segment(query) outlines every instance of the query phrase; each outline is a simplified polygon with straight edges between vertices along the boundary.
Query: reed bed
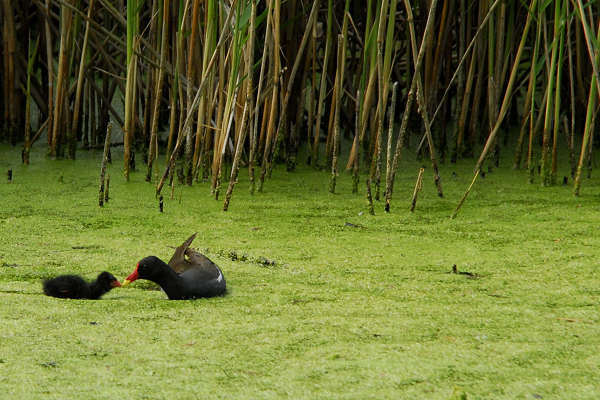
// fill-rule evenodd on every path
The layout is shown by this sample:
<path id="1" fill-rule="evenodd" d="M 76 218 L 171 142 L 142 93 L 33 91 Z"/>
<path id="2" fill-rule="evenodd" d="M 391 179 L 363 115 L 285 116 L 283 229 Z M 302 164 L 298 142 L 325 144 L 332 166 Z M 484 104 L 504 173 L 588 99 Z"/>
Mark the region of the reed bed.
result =
<path id="1" fill-rule="evenodd" d="M 292 172 L 300 162 L 331 172 L 329 190 L 335 193 L 337 176 L 345 171 L 353 174 L 353 191 L 366 193 L 359 181 L 362 170 L 376 200 L 385 197 L 385 211 L 390 211 L 395 177 L 403 151 L 414 151 L 430 160 L 438 196 L 444 196 L 437 163 L 472 158 L 474 162 L 473 186 L 481 170 L 498 167 L 501 160 L 513 159 L 512 168 L 528 168 L 531 181 L 547 186 L 558 184 L 559 154 L 568 160 L 571 176 L 562 178 L 573 183 L 573 194 L 578 195 L 591 168 L 599 87 L 600 2 L 577 0 L 510 2 L 498 0 L 469 1 L 465 0 L 287 0 L 151 0 L 2 0 L 0 11 L 2 26 L 0 81 L 2 114 L 0 140 L 22 144 L 23 163 L 28 163 L 31 146 L 42 136 L 50 158 L 75 158 L 78 150 L 102 148 L 109 121 L 123 128 L 122 143 L 114 133 L 112 145 L 123 145 L 123 178 L 141 169 L 160 195 L 164 185 L 210 183 L 210 189 L 217 200 L 224 191 L 224 211 L 229 207 L 239 174 L 248 172 L 251 191 L 263 191 L 275 165 L 283 165 Z"/>

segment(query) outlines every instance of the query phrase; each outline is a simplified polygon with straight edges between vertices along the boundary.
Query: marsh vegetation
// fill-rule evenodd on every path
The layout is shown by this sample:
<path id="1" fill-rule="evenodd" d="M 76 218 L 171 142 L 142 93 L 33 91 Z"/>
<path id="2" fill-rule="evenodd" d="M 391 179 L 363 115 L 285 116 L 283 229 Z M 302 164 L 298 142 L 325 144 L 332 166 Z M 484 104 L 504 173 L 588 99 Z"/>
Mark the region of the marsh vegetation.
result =
<path id="1" fill-rule="evenodd" d="M 367 173 L 374 200 L 385 199 L 385 208 L 389 210 L 399 161 L 406 152 L 416 152 L 430 164 L 439 196 L 444 194 L 443 181 L 438 172 L 440 162 L 474 159 L 473 183 L 487 166 L 499 167 L 501 152 L 507 152 L 506 166 L 529 169 L 529 181 L 549 186 L 563 181 L 557 162 L 561 154 L 568 158 L 570 171 L 566 176 L 578 195 L 592 156 L 598 88 L 596 20 L 600 10 L 597 2 L 577 0 L 545 1 L 391 0 L 343 1 L 323 0 L 133 1 L 88 0 L 3 0 L 3 66 L 1 73 L 3 124 L 0 134 L 3 140 L 23 142 L 22 157 L 28 163 L 31 144 L 45 136 L 49 156 L 75 158 L 78 148 L 101 147 L 110 119 L 122 130 L 122 172 L 128 181 L 131 170 L 138 170 L 161 191 L 165 183 L 191 184 L 208 180 L 212 194 L 228 207 L 241 168 L 247 169 L 252 191 L 262 191 L 276 164 L 285 165 L 288 171 L 307 163 L 330 173 L 329 191 L 336 192 L 336 177 L 345 171 L 353 173 L 353 191 L 364 193 L 366 186 L 359 183 L 361 171 Z"/>

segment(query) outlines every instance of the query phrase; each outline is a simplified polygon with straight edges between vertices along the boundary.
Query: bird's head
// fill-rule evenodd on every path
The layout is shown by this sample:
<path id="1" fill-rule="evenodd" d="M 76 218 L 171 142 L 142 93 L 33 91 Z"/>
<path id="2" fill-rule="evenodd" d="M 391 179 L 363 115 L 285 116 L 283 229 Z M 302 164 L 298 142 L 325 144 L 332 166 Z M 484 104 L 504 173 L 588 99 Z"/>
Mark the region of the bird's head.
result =
<path id="1" fill-rule="evenodd" d="M 114 288 L 116 287 L 120 287 L 121 285 L 117 278 L 112 275 L 111 273 L 104 271 L 98 275 L 97 280 L 101 284 L 106 287 Z"/>
<path id="2" fill-rule="evenodd" d="M 162 269 L 166 264 L 161 260 L 157 257 L 153 256 L 148 256 L 138 262 L 134 271 L 123 281 L 122 286 L 128 285 L 130 283 L 138 279 L 144 279 L 151 280 L 159 274 Z"/>

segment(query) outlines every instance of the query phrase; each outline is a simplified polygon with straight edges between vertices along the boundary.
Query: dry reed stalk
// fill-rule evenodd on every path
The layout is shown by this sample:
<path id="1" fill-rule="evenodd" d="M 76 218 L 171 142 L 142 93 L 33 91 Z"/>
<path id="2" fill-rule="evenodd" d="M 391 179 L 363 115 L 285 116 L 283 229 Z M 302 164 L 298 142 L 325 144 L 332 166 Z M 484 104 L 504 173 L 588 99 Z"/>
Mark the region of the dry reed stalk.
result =
<path id="1" fill-rule="evenodd" d="M 104 194 L 104 203 L 108 203 L 110 198 L 109 192 L 110 190 L 110 173 L 108 173 L 106 179 L 105 189 Z"/>
<path id="2" fill-rule="evenodd" d="M 422 182 L 423 178 L 424 168 L 420 168 L 415 186 L 411 202 L 410 212 L 414 212 L 416 205 L 419 192 L 422 190 Z"/>
<path id="3" fill-rule="evenodd" d="M 67 81 L 68 81 L 67 70 L 68 55 L 69 48 L 68 44 L 71 33 L 72 21 L 72 11 L 67 5 L 70 0 L 66 0 L 61 5 L 61 16 L 60 45 L 58 63 L 56 91 L 56 100 L 54 106 L 52 122 L 53 122 L 51 137 L 50 156 L 54 158 L 58 156 L 61 137 L 61 126 L 63 118 L 63 106 L 65 101 Z"/>
<path id="4" fill-rule="evenodd" d="M 353 162 L 353 176 L 352 193 L 358 193 L 359 173 L 360 146 L 356 146 L 356 153 Z M 356 95 L 355 110 L 355 135 L 354 142 L 358 143 L 357 139 L 360 133 L 360 95 L 361 93 L 359 88 Z"/>
<path id="5" fill-rule="evenodd" d="M 338 159 L 338 143 L 340 135 L 340 114 L 342 93 L 343 77 L 344 41 L 343 35 L 341 33 L 338 37 L 337 69 L 335 85 L 336 89 L 335 106 L 333 145 L 332 150 L 332 158 L 331 175 L 329 187 L 330 193 L 335 193 L 336 184 L 336 180 L 338 173 L 337 169 Z"/>
<path id="6" fill-rule="evenodd" d="M 24 145 L 22 153 L 22 162 L 27 165 L 29 164 L 29 155 L 32 142 L 31 141 L 31 78 L 33 71 L 33 67 L 36 57 L 39 40 L 39 35 L 32 49 L 31 37 L 29 35 L 28 46 L 27 79 L 25 93 L 26 97 L 25 118 L 25 124 Z"/>
<path id="7" fill-rule="evenodd" d="M 210 115 L 207 110 L 209 105 L 205 96 L 201 97 L 198 107 L 196 137 L 194 148 L 193 163 L 195 170 L 194 175 L 198 181 L 201 167 L 203 159 L 209 160 L 206 151 L 210 143 L 208 140 L 209 132 L 205 125 L 210 122 Z M 207 77 L 207 67 L 211 53 L 214 49 L 216 35 L 215 12 L 215 0 L 209 0 L 205 6 L 205 22 L 204 39 L 202 55 L 202 63 L 201 80 L 207 79 L 212 83 L 212 77 Z M 203 171 L 207 172 L 206 167 Z"/>
<path id="8" fill-rule="evenodd" d="M 4 49 L 6 66 L 4 79 L 6 87 L 5 104 L 5 120 L 8 124 L 8 136 L 12 144 L 16 142 L 17 117 L 19 112 L 18 107 L 17 86 L 16 81 L 17 55 L 16 44 L 17 40 L 16 35 L 16 30 L 13 11 L 13 7 L 10 0 L 2 0 L 3 9 L 4 29 L 3 35 L 4 37 Z"/>
<path id="9" fill-rule="evenodd" d="M 196 40 L 198 33 L 200 0 L 193 0 L 193 7 L 191 23 L 191 34 L 189 39 L 187 68 L 187 76 L 188 78 L 186 96 L 188 109 L 192 103 L 192 89 L 195 79 L 194 80 L 195 75 L 193 65 Z M 193 158 L 195 146 L 193 132 L 190 125 L 185 133 L 186 142 L 185 151 L 185 168 L 186 184 L 191 186 L 193 179 L 193 167 L 195 164 Z"/>
<path id="10" fill-rule="evenodd" d="M 89 0 L 87 19 L 82 47 L 79 67 L 77 79 L 77 85 L 73 110 L 72 131 L 70 136 L 74 138 L 77 134 L 79 126 L 80 113 L 82 108 L 81 104 L 82 100 L 82 92 L 84 81 L 84 72 L 86 64 L 86 58 L 89 38 L 90 24 L 94 4 L 94 0 Z M 72 139 L 69 144 L 69 152 L 72 159 L 75 159 L 75 144 Z"/>
<path id="11" fill-rule="evenodd" d="M 310 148 L 313 141 L 313 135 L 315 131 L 315 114 L 316 102 L 315 98 L 316 94 L 317 70 L 317 23 L 314 23 L 312 27 L 312 31 L 310 47 L 311 53 L 310 57 L 311 59 L 310 69 L 311 69 L 310 87 L 308 103 L 307 132 L 306 136 L 307 140 L 307 146 Z M 308 165 L 312 164 L 312 153 L 309 152 Z"/>
<path id="12" fill-rule="evenodd" d="M 132 148 L 134 136 L 135 124 L 135 111 L 136 97 L 134 92 L 135 88 L 136 76 L 137 55 L 133 54 L 127 68 L 127 81 L 125 93 L 125 118 L 123 127 L 124 145 L 124 168 L 123 170 L 125 179 L 129 180 L 130 164 L 132 157 Z"/>
<path id="13" fill-rule="evenodd" d="M 534 85 L 534 79 L 529 79 L 527 92 L 526 92 L 524 105 L 523 110 L 523 114 L 520 131 L 515 152 L 514 162 L 513 169 L 519 169 L 520 167 L 522 156 L 525 134 L 527 131 L 527 123 L 531 115 L 532 97 L 532 93 Z"/>
<path id="14" fill-rule="evenodd" d="M 108 161 L 108 156 L 110 149 L 110 144 L 112 128 L 112 124 L 113 123 L 109 122 L 106 133 L 104 146 L 104 150 L 101 165 L 100 177 L 99 190 L 99 194 L 98 203 L 100 207 L 103 207 L 105 199 L 104 200 L 105 182 L 105 177 L 106 169 Z"/>
<path id="15" fill-rule="evenodd" d="M 464 194 L 463 195 L 457 206 L 453 212 L 451 216 L 451 220 L 457 217 L 459 211 L 462 206 L 468 195 L 471 191 L 479 175 L 481 170 L 477 169 L 471 183 Z"/>
<path id="16" fill-rule="evenodd" d="M 333 18 L 333 0 L 328 0 L 327 17 L 327 28 L 326 39 L 323 62 L 323 66 L 320 79 L 319 94 L 317 104 L 317 109 L 315 127 L 315 133 L 312 146 L 312 154 L 311 161 L 313 166 L 317 166 L 321 123 L 325 98 L 327 94 L 327 76 L 329 60 L 331 55 L 332 38 Z"/>
<path id="17" fill-rule="evenodd" d="M 560 9 L 561 1 L 556 1 L 554 13 L 554 39 L 552 45 L 550 60 L 550 67 L 548 70 L 548 90 L 550 94 L 546 103 L 543 133 L 543 139 L 541 155 L 541 165 L 542 185 L 547 186 L 552 185 L 551 170 L 551 161 L 550 144 L 552 125 L 557 124 L 557 120 L 553 121 L 556 97 L 551 94 L 554 94 L 557 75 L 557 68 L 559 72 L 561 68 L 557 65 L 559 49 L 558 50 L 560 15 Z"/>
<path id="18" fill-rule="evenodd" d="M 52 60 L 53 60 L 53 48 L 52 37 L 50 27 L 50 6 L 51 0 L 45 0 L 44 31 L 46 50 L 47 78 L 48 76 L 48 126 L 47 143 L 50 148 L 52 141 L 52 134 L 51 129 L 53 125 L 54 93 L 54 74 L 53 70 L 54 68 Z"/>
<path id="19" fill-rule="evenodd" d="M 571 23 L 573 19 L 572 16 L 567 24 L 566 42 L 567 40 L 567 54 L 569 70 L 570 108 L 570 119 L 571 123 L 570 126 L 565 125 L 565 132 L 569 134 L 568 146 L 569 148 L 569 159 L 571 170 L 571 177 L 574 177 L 576 168 L 576 164 L 574 150 L 575 114 L 576 116 L 575 103 L 576 96 L 575 93 L 575 86 L 572 50 L 571 31 Z M 569 4 L 568 2 L 566 5 L 568 15 L 570 15 Z"/>
<path id="20" fill-rule="evenodd" d="M 388 191 L 387 188 L 391 188 L 392 170 L 392 148 L 394 121 L 396 105 L 397 98 L 397 94 L 399 83 L 395 82 L 393 85 L 392 94 L 392 101 L 390 105 L 389 119 L 387 140 L 386 157 L 386 195 Z M 385 211 L 388 212 L 390 211 L 390 205 L 389 201 L 390 199 L 387 195 L 386 198 Z"/>
<path id="21" fill-rule="evenodd" d="M 591 79 L 587 111 L 579 161 L 576 171 L 574 182 L 574 193 L 577 197 L 580 193 L 581 179 L 584 161 L 588 155 L 588 146 L 590 146 L 589 152 L 591 150 L 591 143 L 593 136 L 591 133 L 594 120 L 595 108 L 597 101 L 596 97 L 600 90 L 600 85 L 597 68 L 597 64 L 600 60 L 600 51 L 594 49 L 592 43 L 590 29 L 586 21 L 586 15 L 581 0 L 577 0 L 577 5 L 579 8 L 579 16 L 582 23 L 587 46 L 594 72 Z M 600 25 L 597 33 L 596 44 L 600 39 Z"/>
<path id="22" fill-rule="evenodd" d="M 138 0 L 127 0 L 127 9 L 126 32 L 127 36 L 126 57 L 126 75 L 123 134 L 124 140 L 123 171 L 125 179 L 128 181 L 133 153 L 132 149 L 135 131 L 136 105 L 136 98 L 135 94 L 137 70 L 138 46 L 139 15 L 140 9 L 138 9 Z"/>
<path id="23" fill-rule="evenodd" d="M 254 121 L 250 138 L 249 161 L 249 167 L 250 193 L 254 194 L 256 184 L 255 183 L 255 174 L 256 154 L 258 150 L 258 145 L 262 140 L 264 132 L 264 125 L 267 119 L 266 116 L 267 115 L 266 111 L 268 108 L 268 101 L 265 102 L 261 128 L 260 130 L 261 134 L 260 138 L 258 138 L 258 131 L 259 111 L 261 103 L 261 96 L 263 86 L 269 46 L 265 45 L 263 48 L 256 98 L 255 107 L 253 114 Z M 265 36 L 265 42 L 270 44 L 272 31 L 271 26 L 271 18 L 267 18 Z M 255 0 L 253 0 L 253 7 L 255 7 Z"/>
<path id="24" fill-rule="evenodd" d="M 170 0 L 162 0 L 162 21 L 160 44 L 160 56 L 159 67 L 157 74 L 153 108 L 152 112 L 150 134 L 150 138 L 147 165 L 146 181 L 150 182 L 152 178 L 153 163 L 157 157 L 158 151 L 158 123 L 164 78 L 167 50 L 168 24 L 169 18 Z"/>
<path id="25" fill-rule="evenodd" d="M 564 27 L 560 27 L 560 33 L 558 55 L 556 78 L 556 90 L 554 103 L 553 130 L 552 158 L 551 175 L 550 180 L 553 185 L 557 183 L 557 156 L 558 136 L 560 125 L 561 92 L 561 88 L 564 54 L 564 42 L 565 32 Z M 562 9 L 561 7 L 560 23 L 563 24 L 567 17 L 567 9 L 568 2 L 565 0 Z"/>
<path id="26" fill-rule="evenodd" d="M 247 131 L 246 124 L 248 113 L 250 106 L 250 102 L 248 98 L 246 101 L 241 119 L 240 132 L 240 136 L 237 141 L 237 144 L 234 156 L 228 188 L 227 189 L 223 207 L 223 211 L 228 211 L 228 209 L 235 184 L 237 183 L 237 178 L 239 170 L 239 163 L 241 156 L 242 150 L 246 135 Z"/>

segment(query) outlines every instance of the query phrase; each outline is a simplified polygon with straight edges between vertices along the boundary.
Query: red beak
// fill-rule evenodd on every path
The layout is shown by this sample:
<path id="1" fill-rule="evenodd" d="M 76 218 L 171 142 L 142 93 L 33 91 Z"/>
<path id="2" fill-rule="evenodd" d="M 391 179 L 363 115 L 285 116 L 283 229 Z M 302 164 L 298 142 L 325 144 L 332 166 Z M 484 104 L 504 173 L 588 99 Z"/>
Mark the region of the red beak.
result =
<path id="1" fill-rule="evenodd" d="M 120 287 L 121 285 L 119 281 L 118 280 L 114 280 L 116 281 L 111 282 L 111 287 L 115 288 L 116 287 Z"/>
<path id="2" fill-rule="evenodd" d="M 137 265 L 135 270 L 124 280 L 121 286 L 125 286 L 139 278 L 138 269 L 139 265 Z"/>

